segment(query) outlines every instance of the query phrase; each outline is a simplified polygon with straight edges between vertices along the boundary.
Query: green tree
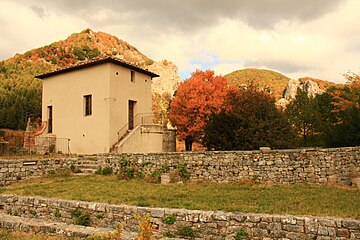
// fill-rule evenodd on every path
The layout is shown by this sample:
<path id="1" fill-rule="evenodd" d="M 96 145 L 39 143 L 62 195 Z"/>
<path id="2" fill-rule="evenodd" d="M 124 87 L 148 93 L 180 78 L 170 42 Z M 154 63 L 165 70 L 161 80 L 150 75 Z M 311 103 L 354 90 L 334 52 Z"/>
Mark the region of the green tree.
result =
<path id="1" fill-rule="evenodd" d="M 327 90 L 327 94 L 332 97 L 332 102 L 333 108 L 330 110 L 333 116 L 331 125 L 324 133 L 326 141 L 326 146 L 331 147 L 360 146 L 360 75 L 353 73 L 349 73 L 344 75 L 347 78 L 348 82 L 345 86 L 341 87 L 335 87 Z"/>
<path id="2" fill-rule="evenodd" d="M 230 109 L 212 115 L 206 125 L 205 131 L 204 142 L 208 149 L 221 150 L 248 150 L 259 149 L 259 147 L 267 146 L 273 148 L 286 148 L 291 147 L 291 140 L 292 138 L 290 125 L 282 112 L 279 112 L 275 105 L 275 100 L 266 92 L 257 90 L 257 86 L 251 85 L 237 93 L 230 94 L 228 101 L 231 107 Z"/>
<path id="3" fill-rule="evenodd" d="M 360 146 L 360 109 L 354 106 L 350 106 L 350 107 L 337 113 L 338 121 L 330 128 L 325 132 L 326 140 L 326 145 L 329 147 L 341 147 L 356 146 Z"/>
<path id="4" fill-rule="evenodd" d="M 289 104 L 285 112 L 287 116 L 295 134 L 300 140 L 298 144 L 300 146 L 313 146 L 318 144 L 320 136 L 321 120 L 321 115 L 319 106 L 315 98 L 309 97 L 306 92 L 299 89 L 295 100 Z"/>

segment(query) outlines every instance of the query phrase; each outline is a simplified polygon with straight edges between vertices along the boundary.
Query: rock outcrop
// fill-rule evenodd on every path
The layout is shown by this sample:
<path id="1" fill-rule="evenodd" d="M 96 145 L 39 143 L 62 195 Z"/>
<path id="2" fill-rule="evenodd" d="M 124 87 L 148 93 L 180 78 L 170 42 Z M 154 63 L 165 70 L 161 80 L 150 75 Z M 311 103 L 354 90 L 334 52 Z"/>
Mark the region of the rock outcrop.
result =
<path id="1" fill-rule="evenodd" d="M 172 62 L 165 60 L 163 61 L 155 62 L 147 67 L 149 71 L 153 72 L 161 76 L 152 80 L 152 91 L 155 92 L 159 93 L 161 95 L 165 92 L 169 93 L 172 96 L 181 82 L 181 79 L 178 73 L 178 67 Z"/>
<path id="2" fill-rule="evenodd" d="M 314 97 L 319 94 L 321 94 L 325 91 L 321 89 L 317 83 L 311 80 L 303 79 L 294 80 L 296 79 L 290 79 L 286 88 L 284 92 L 283 98 L 279 99 L 276 103 L 278 107 L 282 108 L 286 108 L 287 105 L 296 98 L 297 93 L 298 89 L 299 89 L 306 92 L 309 97 Z"/>

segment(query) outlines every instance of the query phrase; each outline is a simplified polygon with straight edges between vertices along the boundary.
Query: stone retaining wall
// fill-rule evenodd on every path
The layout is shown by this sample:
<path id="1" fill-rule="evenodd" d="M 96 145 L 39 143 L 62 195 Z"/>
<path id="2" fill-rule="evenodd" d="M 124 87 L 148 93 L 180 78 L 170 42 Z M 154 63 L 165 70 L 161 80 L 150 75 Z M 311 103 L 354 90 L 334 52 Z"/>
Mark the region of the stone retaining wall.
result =
<path id="1" fill-rule="evenodd" d="M 302 149 L 259 151 L 237 151 L 215 152 L 185 152 L 163 153 L 129 154 L 103 154 L 73 158 L 66 158 L 39 160 L 0 160 L 0 185 L 5 185 L 15 181 L 45 174 L 52 170 L 56 170 L 74 165 L 81 168 L 90 163 L 99 166 L 110 166 L 116 171 L 124 161 L 145 174 L 150 174 L 166 167 L 170 173 L 177 170 L 179 164 L 184 165 L 191 175 L 191 179 L 198 179 L 215 182 L 240 182 L 249 180 L 258 183 L 274 183 L 278 184 L 289 183 L 341 183 L 350 184 L 360 177 L 360 147 L 352 147 L 348 148 L 320 149 Z"/>
<path id="2" fill-rule="evenodd" d="M 0 186 L 7 185 L 18 181 L 41 176 L 52 172 L 56 172 L 60 169 L 69 169 L 69 167 L 77 162 L 77 158 L 58 158 L 56 159 L 33 159 L 11 160 L 0 160 Z"/>
<path id="3" fill-rule="evenodd" d="M 151 221 L 162 234 L 171 234 L 179 237 L 182 230 L 198 239 L 232 239 L 241 230 L 246 233 L 253 239 L 360 239 L 360 220 L 335 218 L 328 217 L 324 218 L 320 217 L 244 213 L 235 212 L 207 211 L 159 208 L 139 207 L 123 205 L 113 205 L 101 203 L 96 203 L 45 198 L 39 197 L 30 197 L 11 195 L 0 195 L 0 208 L 7 213 L 19 216 L 69 223 L 75 223 L 75 217 L 72 216 L 74 211 L 84 213 L 88 213 L 91 217 L 91 225 L 101 227 L 108 227 L 115 228 L 119 222 L 125 223 L 125 230 L 137 231 L 138 222 L 134 216 L 135 215 L 151 214 Z"/>
<path id="4" fill-rule="evenodd" d="M 146 174 L 150 174 L 156 170 L 166 166 L 171 170 L 175 170 L 179 164 L 184 164 L 189 171 L 192 179 L 200 179 L 215 182 L 240 182 L 246 180 L 251 180 L 258 183 L 340 183 L 351 184 L 353 179 L 360 177 L 360 147 L 352 148 L 316 149 L 302 149 L 263 151 L 237 151 L 215 152 L 196 152 L 174 153 L 134 154 L 122 154 L 111 156 L 99 156 L 99 161 L 110 164 L 114 168 L 118 167 L 118 161 L 125 160 L 134 163 L 140 170 Z"/>

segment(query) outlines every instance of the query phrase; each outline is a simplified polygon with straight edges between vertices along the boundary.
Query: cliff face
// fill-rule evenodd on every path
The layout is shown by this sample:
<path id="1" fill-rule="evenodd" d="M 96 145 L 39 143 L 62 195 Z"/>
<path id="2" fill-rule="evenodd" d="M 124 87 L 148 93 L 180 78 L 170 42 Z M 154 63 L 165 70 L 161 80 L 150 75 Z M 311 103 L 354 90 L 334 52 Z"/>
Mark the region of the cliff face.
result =
<path id="1" fill-rule="evenodd" d="M 320 94 L 324 93 L 326 89 L 321 89 L 317 83 L 309 79 L 308 79 L 302 78 L 304 79 L 297 79 L 299 80 L 291 79 L 289 81 L 287 87 L 286 87 L 282 98 L 277 101 L 277 106 L 281 107 L 282 108 L 286 108 L 289 103 L 295 99 L 296 99 L 297 92 L 299 89 L 307 93 L 308 96 L 313 98 L 314 97 L 319 94 Z"/>
<path id="2" fill-rule="evenodd" d="M 315 82 L 311 80 L 306 80 L 300 79 L 296 80 L 294 79 L 290 79 L 284 93 L 284 98 L 289 101 L 295 99 L 298 89 L 299 89 L 306 92 L 307 93 L 309 97 L 314 97 L 318 94 L 321 94 L 325 91 L 322 89 L 320 89 L 319 85 Z"/>
<path id="3" fill-rule="evenodd" d="M 165 60 L 163 61 L 155 62 L 151 65 L 147 66 L 149 71 L 157 73 L 161 77 L 155 78 L 152 81 L 152 91 L 160 94 L 161 95 L 164 93 L 169 93 L 172 97 L 181 81 L 181 79 L 178 73 L 178 69 L 176 65 L 173 63 Z"/>

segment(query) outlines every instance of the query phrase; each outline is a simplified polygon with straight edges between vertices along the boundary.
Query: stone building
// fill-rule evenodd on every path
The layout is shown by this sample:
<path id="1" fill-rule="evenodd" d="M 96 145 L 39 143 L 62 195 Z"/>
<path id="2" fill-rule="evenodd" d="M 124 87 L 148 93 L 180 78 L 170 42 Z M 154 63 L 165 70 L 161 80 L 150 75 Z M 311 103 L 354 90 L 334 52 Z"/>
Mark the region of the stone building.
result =
<path id="1" fill-rule="evenodd" d="M 151 79 L 159 76 L 154 73 L 113 57 L 105 57 L 43 74 L 36 77 L 43 80 L 42 113 L 43 130 L 37 138 L 50 137 L 57 139 L 69 139 L 68 143 L 72 153 L 79 153 L 84 154 L 114 152 L 155 152 L 172 151 L 173 147 L 169 142 L 169 138 L 175 140 L 174 133 L 165 129 L 161 126 L 153 123 L 152 108 Z M 54 151 L 59 150 L 56 146 Z"/>

